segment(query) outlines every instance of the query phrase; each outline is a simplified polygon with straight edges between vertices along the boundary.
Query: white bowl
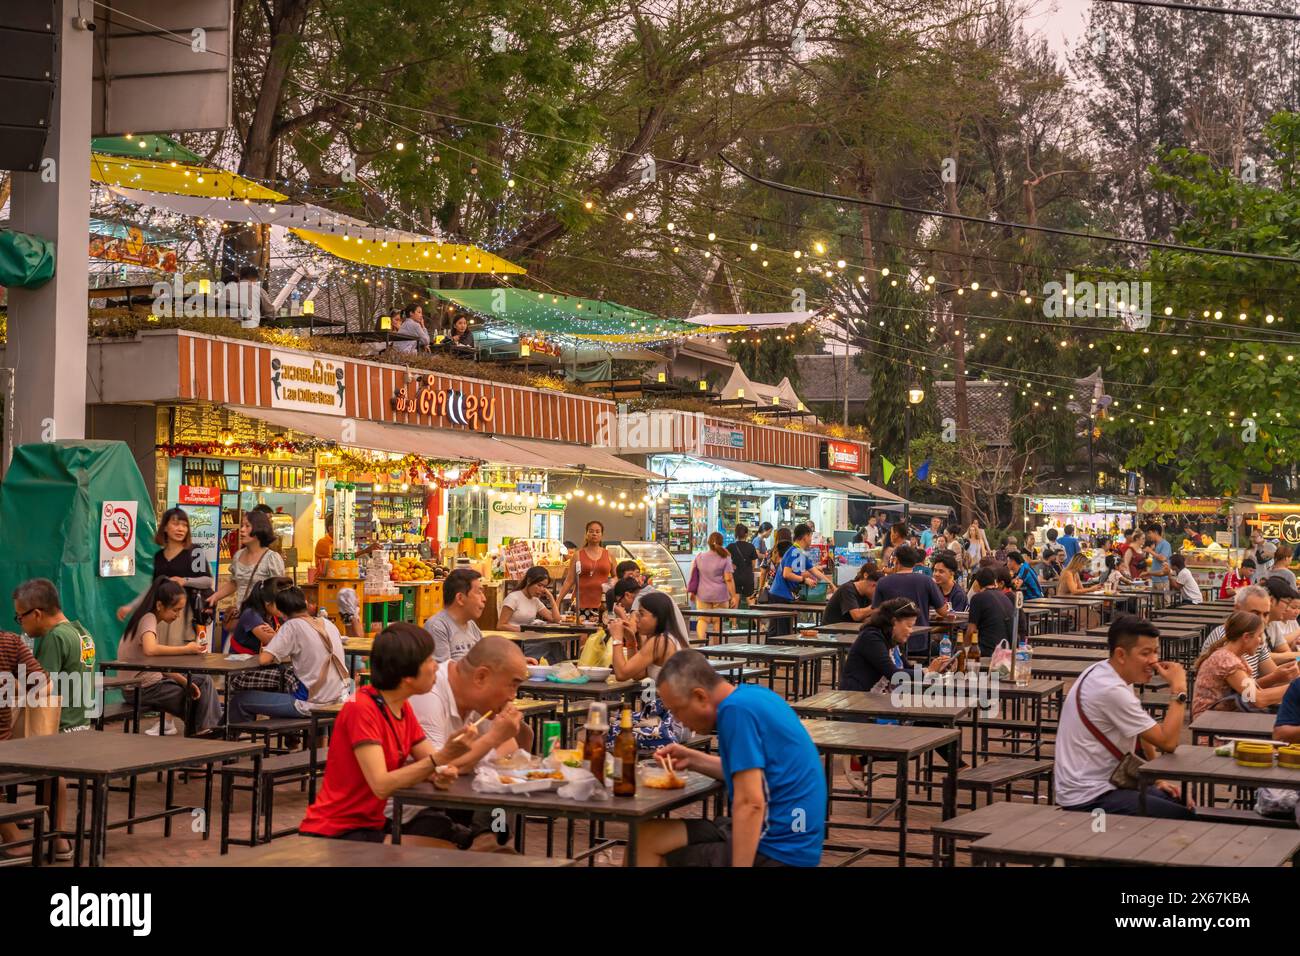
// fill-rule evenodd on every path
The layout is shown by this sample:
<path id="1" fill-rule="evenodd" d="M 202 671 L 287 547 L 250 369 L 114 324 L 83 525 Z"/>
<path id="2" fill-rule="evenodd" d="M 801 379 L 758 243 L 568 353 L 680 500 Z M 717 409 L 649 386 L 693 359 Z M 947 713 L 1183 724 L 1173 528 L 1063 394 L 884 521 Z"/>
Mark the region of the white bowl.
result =
<path id="1" fill-rule="evenodd" d="M 537 680 L 543 680 L 555 672 L 555 667 L 548 665 L 528 665 L 530 679 Z"/>
<path id="2" fill-rule="evenodd" d="M 612 673 L 612 668 L 606 667 L 579 667 L 580 673 L 593 681 L 602 681 L 607 679 Z"/>

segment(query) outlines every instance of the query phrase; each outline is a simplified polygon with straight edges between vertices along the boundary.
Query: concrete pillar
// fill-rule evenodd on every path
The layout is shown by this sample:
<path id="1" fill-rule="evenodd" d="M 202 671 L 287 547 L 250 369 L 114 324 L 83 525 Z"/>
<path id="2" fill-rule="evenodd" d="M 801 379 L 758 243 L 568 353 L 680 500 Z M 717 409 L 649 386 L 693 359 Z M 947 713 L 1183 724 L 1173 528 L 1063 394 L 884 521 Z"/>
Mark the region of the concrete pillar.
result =
<path id="1" fill-rule="evenodd" d="M 10 289 L 7 358 L 15 373 L 15 444 L 85 437 L 87 365 L 89 191 L 93 34 L 71 25 L 78 9 L 75 0 L 60 0 L 56 3 L 57 29 L 56 69 L 58 78 L 52 120 L 45 156 L 54 161 L 52 182 L 49 172 L 14 173 L 11 205 L 11 228 L 52 241 L 56 247 L 56 272 L 54 278 L 37 290 Z"/>

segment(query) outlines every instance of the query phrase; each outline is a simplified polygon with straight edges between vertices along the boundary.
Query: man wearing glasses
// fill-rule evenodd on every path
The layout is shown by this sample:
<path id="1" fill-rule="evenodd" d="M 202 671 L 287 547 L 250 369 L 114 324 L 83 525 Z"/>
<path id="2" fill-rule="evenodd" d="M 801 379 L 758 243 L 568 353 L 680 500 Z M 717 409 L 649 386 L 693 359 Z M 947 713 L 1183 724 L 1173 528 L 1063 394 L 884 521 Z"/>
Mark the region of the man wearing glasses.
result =
<path id="1" fill-rule="evenodd" d="M 78 623 L 69 621 L 63 613 L 55 585 L 48 579 L 38 578 L 23 582 L 13 592 L 15 620 L 20 629 L 34 640 L 34 656 L 54 684 L 54 692 L 62 695 L 59 733 L 86 731 L 90 726 L 87 711 L 94 708 L 95 645 L 92 636 Z M 63 787 L 61 779 L 55 783 L 55 795 L 51 814 L 55 830 L 62 830 L 66 802 L 63 798 Z M 61 838 L 56 844 L 56 860 L 71 859 L 71 847 Z"/>

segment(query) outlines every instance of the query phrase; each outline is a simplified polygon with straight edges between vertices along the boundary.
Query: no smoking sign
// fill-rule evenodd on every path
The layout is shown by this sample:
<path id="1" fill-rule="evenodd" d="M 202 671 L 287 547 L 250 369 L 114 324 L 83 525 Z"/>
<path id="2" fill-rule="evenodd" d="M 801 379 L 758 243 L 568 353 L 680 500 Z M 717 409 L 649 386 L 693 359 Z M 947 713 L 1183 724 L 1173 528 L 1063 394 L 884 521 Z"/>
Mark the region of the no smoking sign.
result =
<path id="1" fill-rule="evenodd" d="M 104 503 L 101 515 L 100 546 L 100 577 L 131 576 L 135 574 L 135 558 L 137 501 L 111 501 Z"/>

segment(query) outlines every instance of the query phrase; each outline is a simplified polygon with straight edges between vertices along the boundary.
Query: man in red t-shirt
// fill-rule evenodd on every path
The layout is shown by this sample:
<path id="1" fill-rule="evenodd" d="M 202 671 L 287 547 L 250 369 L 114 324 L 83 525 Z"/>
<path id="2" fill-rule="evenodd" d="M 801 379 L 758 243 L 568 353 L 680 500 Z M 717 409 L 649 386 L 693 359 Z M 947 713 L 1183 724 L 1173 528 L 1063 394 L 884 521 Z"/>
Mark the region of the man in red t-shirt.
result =
<path id="1" fill-rule="evenodd" d="M 303 835 L 381 843 L 391 824 L 385 817 L 386 801 L 395 791 L 429 781 L 443 789 L 458 775 L 451 762 L 467 752 L 477 733 L 468 725 L 436 752 L 407 701 L 413 695 L 427 693 L 435 686 L 437 670 L 432 637 L 421 626 L 397 622 L 375 638 L 371 659 L 371 686 L 364 688 L 340 710 L 331 738 L 329 756 L 321 789 L 299 827 Z M 469 848 L 473 834 L 438 810 L 426 809 L 404 825 L 402 833 L 429 839 L 412 841 Z"/>
<path id="2" fill-rule="evenodd" d="M 1238 590 L 1251 584 L 1256 568 L 1256 562 L 1250 558 L 1246 558 L 1241 563 L 1240 568 L 1235 570 L 1231 569 L 1224 576 L 1219 593 L 1220 600 L 1233 597 Z"/>

